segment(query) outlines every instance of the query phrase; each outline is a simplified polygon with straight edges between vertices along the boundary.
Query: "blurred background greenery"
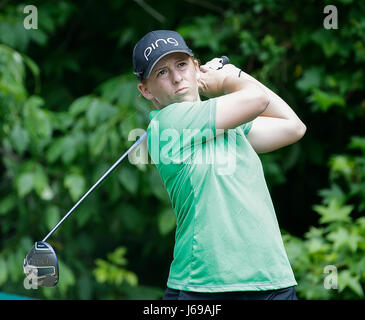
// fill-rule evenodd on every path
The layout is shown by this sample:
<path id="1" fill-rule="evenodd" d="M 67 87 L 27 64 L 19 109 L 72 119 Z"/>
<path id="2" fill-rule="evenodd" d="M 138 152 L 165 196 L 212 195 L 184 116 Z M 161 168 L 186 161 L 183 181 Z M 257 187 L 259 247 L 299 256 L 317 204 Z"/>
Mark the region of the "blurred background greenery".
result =
<path id="1" fill-rule="evenodd" d="M 223 55 L 278 93 L 294 110 L 307 126 L 306 136 L 297 143 L 268 154 L 260 154 L 288 254 L 298 282 L 297 293 L 301 299 L 364 299 L 365 277 L 365 92 L 365 2 L 352 0 L 330 1 L 206 0 L 164 1 L 136 0 L 70 1 L 0 1 L 0 291 L 42 299 L 159 299 L 163 294 L 173 253 L 175 221 L 170 202 L 156 169 L 151 163 L 136 166 L 126 161 L 89 197 L 49 240 L 60 260 L 60 284 L 54 288 L 24 290 L 23 259 L 36 240 L 41 240 L 78 199 L 114 162 L 132 143 L 127 136 L 132 129 L 147 127 L 150 104 L 138 96 L 131 57 L 134 44 L 147 32 L 154 29 L 174 29 L 182 34 L 201 62 Z M 335 5 L 338 11 L 338 29 L 325 30 L 323 8 L 328 4 Z M 38 8 L 38 29 L 25 30 L 23 23 L 25 18 L 24 7 L 31 4 Z M 338 280 L 337 289 L 325 289 L 324 282 L 326 277 L 325 266 L 336 266 Z"/>

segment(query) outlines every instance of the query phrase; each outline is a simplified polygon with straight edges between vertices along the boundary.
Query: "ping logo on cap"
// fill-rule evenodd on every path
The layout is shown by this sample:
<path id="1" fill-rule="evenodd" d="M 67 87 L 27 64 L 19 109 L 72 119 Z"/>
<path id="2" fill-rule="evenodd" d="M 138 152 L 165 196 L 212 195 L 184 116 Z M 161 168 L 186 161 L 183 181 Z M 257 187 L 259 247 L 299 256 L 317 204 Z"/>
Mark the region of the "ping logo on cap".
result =
<path id="1" fill-rule="evenodd" d="M 158 48 L 158 42 L 161 41 L 163 42 L 161 43 L 167 44 L 169 43 L 175 46 L 178 46 L 179 44 L 177 40 L 174 38 L 170 37 L 166 39 L 158 39 L 144 50 L 144 56 L 147 61 L 148 61 L 148 58 L 154 49 Z"/>

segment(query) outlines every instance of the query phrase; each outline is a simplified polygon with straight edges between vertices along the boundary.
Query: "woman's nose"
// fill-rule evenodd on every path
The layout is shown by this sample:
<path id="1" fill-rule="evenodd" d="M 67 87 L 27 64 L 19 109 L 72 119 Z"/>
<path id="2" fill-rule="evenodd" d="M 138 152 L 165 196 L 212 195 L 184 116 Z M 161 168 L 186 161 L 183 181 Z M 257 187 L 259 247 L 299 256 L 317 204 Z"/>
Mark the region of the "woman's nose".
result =
<path id="1" fill-rule="evenodd" d="M 177 70 L 173 70 L 171 74 L 172 74 L 172 81 L 175 83 L 177 83 L 181 81 L 182 79 L 182 77 L 179 71 Z"/>

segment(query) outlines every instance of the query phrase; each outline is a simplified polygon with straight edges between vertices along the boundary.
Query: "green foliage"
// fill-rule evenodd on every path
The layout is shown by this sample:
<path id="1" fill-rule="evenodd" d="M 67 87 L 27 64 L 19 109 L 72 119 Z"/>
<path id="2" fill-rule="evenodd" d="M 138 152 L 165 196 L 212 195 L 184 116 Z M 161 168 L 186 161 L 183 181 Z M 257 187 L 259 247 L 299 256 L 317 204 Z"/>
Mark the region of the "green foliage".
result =
<path id="1" fill-rule="evenodd" d="M 97 259 L 94 263 L 98 266 L 94 270 L 94 274 L 98 282 L 103 283 L 108 282 L 116 285 L 120 285 L 125 282 L 132 286 L 136 286 L 138 283 L 138 279 L 135 273 L 134 273 L 123 268 L 128 263 L 124 256 L 126 252 L 126 248 L 122 247 L 118 247 L 114 252 L 108 254 L 108 260 Z"/>
<path id="2" fill-rule="evenodd" d="M 348 145 L 349 149 L 358 149 L 360 155 L 334 155 L 330 161 L 330 188 L 321 190 L 322 204 L 313 206 L 313 210 L 319 214 L 319 227 L 312 226 L 304 236 L 304 241 L 287 233 L 284 237 L 285 245 L 298 282 L 297 291 L 302 298 L 309 299 L 364 299 L 365 277 L 365 218 L 364 214 L 365 208 L 364 204 L 365 158 L 364 137 L 353 137 Z M 336 267 L 336 283 L 335 288 L 325 288 L 325 279 L 329 276 L 325 269 L 330 266 Z"/>
<path id="3" fill-rule="evenodd" d="M 285 243 L 297 278 L 300 297 L 310 299 L 342 299 L 363 297 L 365 264 L 364 260 L 365 158 L 364 118 L 365 3 L 361 1 L 334 1 L 339 13 L 339 30 L 323 29 L 323 5 L 311 0 L 304 7 L 300 1 L 266 1 L 258 0 L 174 2 L 163 1 L 154 3 L 154 8 L 167 19 L 161 24 L 136 2 L 113 0 L 106 2 L 41 1 L 36 0 L 32 3 L 38 7 L 38 30 L 26 30 L 23 26 L 25 2 L 13 1 L 0 4 L 0 182 L 0 287 L 5 291 L 47 299 L 146 299 L 161 298 L 166 281 L 173 248 L 176 218 L 172 211 L 170 200 L 156 169 L 151 163 L 134 165 L 126 159 L 77 210 L 50 239 L 60 261 L 60 282 L 57 287 L 31 291 L 23 289 L 22 261 L 35 241 L 44 236 L 81 196 L 120 156 L 136 140 L 129 135 L 135 128 L 147 128 L 150 104 L 139 96 L 131 64 L 132 47 L 141 36 L 152 29 L 178 29 L 202 62 L 223 55 L 278 93 L 293 109 L 308 127 L 303 141 L 269 154 L 260 154 L 269 188 L 273 192 L 279 220 L 288 230 L 285 236 Z M 338 269 L 338 290 L 326 290 L 322 284 L 327 275 L 323 268 L 332 264 Z M 284 185 L 293 194 L 279 192 Z M 315 219 L 310 217 L 310 210 L 316 213 Z M 145 152 L 145 143 L 138 151 Z M 318 203 L 316 192 L 323 199 Z"/>
<path id="4" fill-rule="evenodd" d="M 117 159 L 130 145 L 128 134 L 132 128 L 146 128 L 146 119 L 138 114 L 148 112 L 147 103 L 137 96 L 136 79 L 130 75 L 118 76 L 108 79 L 89 94 L 75 99 L 66 110 L 56 111 L 46 108 L 46 101 L 40 95 L 32 95 L 27 87 L 27 68 L 34 79 L 39 76 L 39 66 L 28 57 L 5 45 L 0 45 L 0 55 L 1 143 L 2 165 L 6 174 L 1 185 L 1 196 L 0 207 L 2 246 L 9 249 L 0 251 L 1 273 L 1 285 L 12 290 L 12 282 L 21 291 L 24 278 L 21 268 L 23 258 L 33 245 L 31 239 L 38 239 L 56 224 L 59 220 L 84 193 Z M 110 286 L 112 291 L 124 281 L 130 286 L 137 286 L 138 274 L 123 269 L 125 260 L 122 248 L 109 255 L 107 261 L 97 258 L 107 248 L 98 248 L 97 243 L 107 241 L 111 234 L 116 241 L 123 241 L 124 231 L 133 239 L 154 225 L 162 238 L 173 232 L 174 226 L 168 215 L 165 222 L 166 211 L 171 207 L 155 168 L 142 164 L 134 168 L 127 161 L 109 178 L 107 184 L 96 194 L 89 197 L 72 217 L 76 223 L 64 224 L 62 233 L 68 243 L 77 233 L 82 232 L 79 241 L 65 252 L 63 244 L 50 240 L 58 255 L 60 263 L 60 282 L 56 289 L 44 288 L 36 292 L 22 293 L 40 298 L 66 298 L 72 294 L 86 299 L 103 295 L 102 291 L 96 292 L 99 281 L 105 287 Z M 162 296 L 161 289 L 143 284 L 133 289 L 123 285 L 110 297 L 117 298 L 139 297 L 156 298 Z M 81 230 L 86 224 L 99 223 L 104 212 L 107 218 L 104 223 L 97 225 L 92 239 Z M 140 202 L 140 206 L 135 206 L 142 194 L 146 199 L 153 199 L 155 193 L 161 201 L 150 214 L 148 202 Z M 78 259 L 78 247 L 83 249 L 83 262 Z M 107 237 L 103 232 L 97 233 L 98 228 L 109 230 Z M 97 268 L 86 262 L 96 260 Z M 143 246 L 143 239 L 138 239 L 139 246 Z M 25 243 L 20 250 L 18 241 Z M 139 181 L 144 181 L 144 187 L 139 186 Z M 108 197 L 109 201 L 103 202 L 103 197 Z M 90 275 L 85 276 L 85 269 Z"/>

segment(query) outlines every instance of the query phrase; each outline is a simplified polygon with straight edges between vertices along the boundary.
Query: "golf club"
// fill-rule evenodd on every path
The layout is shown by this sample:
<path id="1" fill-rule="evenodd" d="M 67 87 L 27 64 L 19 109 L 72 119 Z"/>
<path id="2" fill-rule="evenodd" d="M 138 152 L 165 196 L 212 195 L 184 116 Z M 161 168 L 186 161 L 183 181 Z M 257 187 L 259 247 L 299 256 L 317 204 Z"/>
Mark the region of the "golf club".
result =
<path id="1" fill-rule="evenodd" d="M 46 241 L 59 227 L 74 211 L 95 188 L 119 165 L 127 155 L 141 143 L 148 136 L 146 131 L 100 178 L 77 202 L 55 226 L 45 237 L 42 241 L 37 241 L 24 259 L 23 270 L 27 277 L 30 278 L 39 286 L 49 287 L 56 286 L 59 280 L 59 271 L 58 260 L 55 252 L 51 245 L 49 245 Z M 221 69 L 225 64 L 229 63 L 228 57 L 222 56 L 219 61 L 220 65 L 217 70 Z"/>

